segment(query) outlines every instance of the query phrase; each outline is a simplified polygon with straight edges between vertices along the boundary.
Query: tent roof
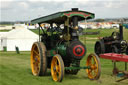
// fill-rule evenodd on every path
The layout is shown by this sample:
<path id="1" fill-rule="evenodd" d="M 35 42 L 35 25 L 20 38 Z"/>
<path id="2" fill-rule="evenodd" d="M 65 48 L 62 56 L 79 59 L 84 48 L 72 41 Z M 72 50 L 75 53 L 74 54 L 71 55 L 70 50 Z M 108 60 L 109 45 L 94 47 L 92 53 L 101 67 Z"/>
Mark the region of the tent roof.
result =
<path id="1" fill-rule="evenodd" d="M 8 32 L 0 32 L 0 39 L 5 36 Z"/>
<path id="2" fill-rule="evenodd" d="M 14 29 L 10 31 L 5 35 L 4 34 L 4 38 L 11 39 L 9 38 L 14 39 L 36 39 L 34 38 L 38 39 L 38 35 L 27 29 L 23 28 L 22 29 L 18 28 L 20 29 Z"/>

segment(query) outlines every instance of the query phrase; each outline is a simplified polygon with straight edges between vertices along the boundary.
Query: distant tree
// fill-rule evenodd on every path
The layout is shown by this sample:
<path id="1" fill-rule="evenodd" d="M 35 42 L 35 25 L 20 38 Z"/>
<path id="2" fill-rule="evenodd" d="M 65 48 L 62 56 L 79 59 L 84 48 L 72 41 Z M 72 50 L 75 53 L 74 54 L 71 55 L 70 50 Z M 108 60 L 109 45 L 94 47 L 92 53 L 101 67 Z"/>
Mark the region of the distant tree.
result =
<path id="1" fill-rule="evenodd" d="M 15 22 L 4 21 L 2 22 L 0 22 L 0 25 L 13 25 L 14 23 Z"/>
<path id="2" fill-rule="evenodd" d="M 95 22 L 104 22 L 106 20 L 102 19 L 96 19 Z"/>

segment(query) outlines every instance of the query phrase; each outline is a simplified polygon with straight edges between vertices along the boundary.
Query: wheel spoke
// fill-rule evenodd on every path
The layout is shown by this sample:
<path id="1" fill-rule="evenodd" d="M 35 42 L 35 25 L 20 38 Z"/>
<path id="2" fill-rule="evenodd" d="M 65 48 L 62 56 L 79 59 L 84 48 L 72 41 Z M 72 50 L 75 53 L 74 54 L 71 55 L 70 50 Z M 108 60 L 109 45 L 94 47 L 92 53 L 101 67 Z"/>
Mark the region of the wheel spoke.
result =
<path id="1" fill-rule="evenodd" d="M 39 53 L 37 51 L 33 50 L 34 53 L 38 56 L 39 56 Z"/>
<path id="2" fill-rule="evenodd" d="M 89 75 L 92 71 L 92 69 L 89 69 L 88 71 Z"/>
<path id="3" fill-rule="evenodd" d="M 93 65 L 92 64 L 92 61 L 90 59 L 89 61 L 89 66 Z"/>
<path id="4" fill-rule="evenodd" d="M 99 68 L 100 62 L 99 64 L 98 56 L 94 54 L 90 54 L 87 59 L 87 66 L 90 66 L 90 69 L 87 69 L 88 77 L 91 79 L 98 79 L 100 76 L 100 66 Z"/>
<path id="5" fill-rule="evenodd" d="M 57 60 L 55 58 L 54 64 L 55 62 L 55 67 L 57 64 Z"/>
<path id="6" fill-rule="evenodd" d="M 91 61 L 91 67 L 94 63 L 94 60 L 92 56 Z"/>
<path id="7" fill-rule="evenodd" d="M 95 69 L 94 72 L 97 73 L 97 69 Z"/>
<path id="8" fill-rule="evenodd" d="M 40 63 L 40 57 L 38 56 L 36 58 L 38 63 L 39 61 Z"/>
<path id="9" fill-rule="evenodd" d="M 57 73 L 58 72 L 54 71 L 54 75 L 57 75 Z"/>
<path id="10" fill-rule="evenodd" d="M 54 81 L 60 81 L 58 82 L 62 81 L 63 77 L 64 67 L 62 66 L 64 66 L 63 62 L 61 58 L 61 55 L 60 57 L 57 53 L 53 58 L 51 64 L 51 71 L 52 77 Z M 60 67 L 61 66 L 63 67 Z"/>
<path id="11" fill-rule="evenodd" d="M 35 63 L 37 62 L 33 61 L 33 65 L 37 64 Z"/>
<path id="12" fill-rule="evenodd" d="M 96 68 L 95 64 L 92 64 L 91 68 L 94 70 L 95 68 L 96 70 Z"/>
<path id="13" fill-rule="evenodd" d="M 59 65 L 56 65 L 56 71 L 59 72 L 60 72 Z"/>
<path id="14" fill-rule="evenodd" d="M 35 64 L 34 69 L 37 74 L 38 70 L 37 72 L 37 66 Z"/>
<path id="15" fill-rule="evenodd" d="M 93 57 L 93 64 L 97 63 L 96 62 L 94 56 Z"/>

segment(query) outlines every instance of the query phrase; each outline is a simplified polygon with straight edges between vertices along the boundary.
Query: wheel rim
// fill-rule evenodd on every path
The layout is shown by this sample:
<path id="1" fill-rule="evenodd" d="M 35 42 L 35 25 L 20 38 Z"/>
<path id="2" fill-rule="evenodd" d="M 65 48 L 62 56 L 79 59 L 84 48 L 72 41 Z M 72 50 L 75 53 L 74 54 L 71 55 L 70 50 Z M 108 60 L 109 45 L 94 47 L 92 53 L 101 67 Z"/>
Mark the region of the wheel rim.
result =
<path id="1" fill-rule="evenodd" d="M 113 32 L 112 35 L 113 39 L 118 39 L 119 35 L 119 33 L 117 32 Z"/>
<path id="2" fill-rule="evenodd" d="M 101 52 L 101 47 L 99 42 L 98 44 L 96 44 L 95 50 L 97 55 L 98 53 L 98 56 Z"/>
<path id="3" fill-rule="evenodd" d="M 105 49 L 100 45 L 102 44 L 98 41 L 97 43 L 96 41 L 95 49 L 95 53 L 98 55 L 102 53 L 102 49 Z"/>
<path id="4" fill-rule="evenodd" d="M 86 69 L 86 71 L 88 75 L 89 78 L 91 79 L 95 79 L 99 77 L 99 67 L 97 59 L 95 55 L 91 54 L 90 56 L 89 54 L 86 65 L 90 67 L 89 69 Z"/>
<path id="5" fill-rule="evenodd" d="M 40 70 L 40 57 L 39 50 L 36 44 L 35 43 L 32 47 L 31 54 L 31 66 L 33 75 L 38 75 Z"/>
<path id="6" fill-rule="evenodd" d="M 118 53 L 118 50 L 116 46 L 113 46 L 112 49 L 113 54 L 114 53 Z"/>
<path id="7" fill-rule="evenodd" d="M 126 53 L 128 56 L 128 47 L 127 45 Z"/>
<path id="8" fill-rule="evenodd" d="M 64 61 L 60 62 L 62 61 L 57 57 L 59 56 L 54 56 L 51 63 L 51 74 L 54 81 L 59 81 L 60 82 L 62 80 L 64 73 L 63 74 L 64 67 L 62 67 L 62 62 Z"/>

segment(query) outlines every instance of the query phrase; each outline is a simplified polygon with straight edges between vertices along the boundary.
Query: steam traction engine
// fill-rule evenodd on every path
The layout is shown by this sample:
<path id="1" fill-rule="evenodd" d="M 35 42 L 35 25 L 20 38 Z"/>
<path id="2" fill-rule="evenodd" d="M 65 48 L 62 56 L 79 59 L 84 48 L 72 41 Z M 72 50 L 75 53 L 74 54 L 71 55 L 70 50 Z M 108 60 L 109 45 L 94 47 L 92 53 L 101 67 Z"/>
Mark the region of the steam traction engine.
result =
<path id="1" fill-rule="evenodd" d="M 113 32 L 111 36 L 107 37 L 103 37 L 103 38 L 96 42 L 95 47 L 94 49 L 96 54 L 99 55 L 105 53 L 110 53 L 114 52 L 115 53 L 120 53 L 118 54 L 122 53 L 126 53 L 128 56 L 128 44 L 126 40 L 123 40 L 123 27 L 121 23 L 120 25 L 119 32 Z"/>
<path id="2" fill-rule="evenodd" d="M 113 75 L 115 75 L 119 77 L 123 77 L 123 79 L 117 80 L 118 82 L 123 80 L 128 79 L 128 69 L 127 71 L 128 65 L 127 66 L 128 58 L 128 44 L 125 39 L 124 41 L 123 38 L 123 26 L 124 25 L 120 24 L 119 32 L 113 32 L 111 36 L 107 37 L 103 37 L 103 38 L 96 42 L 95 46 L 94 50 L 95 48 L 95 53 L 101 58 L 108 59 L 113 61 Z M 120 71 L 117 67 L 116 62 L 120 62 L 118 61 L 123 62 L 125 62 L 125 71 L 120 70 L 122 71 Z"/>
<path id="3" fill-rule="evenodd" d="M 81 67 L 80 65 L 80 61 L 85 55 L 87 51 L 86 47 L 79 39 L 79 35 L 83 34 L 82 33 L 82 27 L 81 29 L 78 25 L 78 21 L 84 20 L 86 19 L 90 19 L 94 18 L 94 14 L 85 11 L 81 11 L 76 8 L 75 8 L 71 10 L 73 11 L 68 11 L 60 12 L 50 15 L 32 20 L 32 22 L 33 24 L 38 23 L 43 33 L 40 32 L 40 28 L 39 31 L 39 42 L 35 42 L 32 47 L 31 54 L 31 66 L 33 75 L 38 76 L 42 76 L 46 75 L 47 71 L 47 68 L 51 68 L 51 74 L 54 81 L 62 81 L 64 74 L 64 73 L 69 74 L 77 74 L 80 69 L 86 69 L 88 76 L 91 79 L 98 79 L 100 76 L 100 63 L 98 57 L 93 54 L 91 54 L 88 56 L 86 66 Z M 45 27 L 44 30 L 41 26 L 42 23 L 46 23 L 51 25 L 46 29 Z M 61 27 L 62 23 L 64 27 L 64 28 Z"/>

